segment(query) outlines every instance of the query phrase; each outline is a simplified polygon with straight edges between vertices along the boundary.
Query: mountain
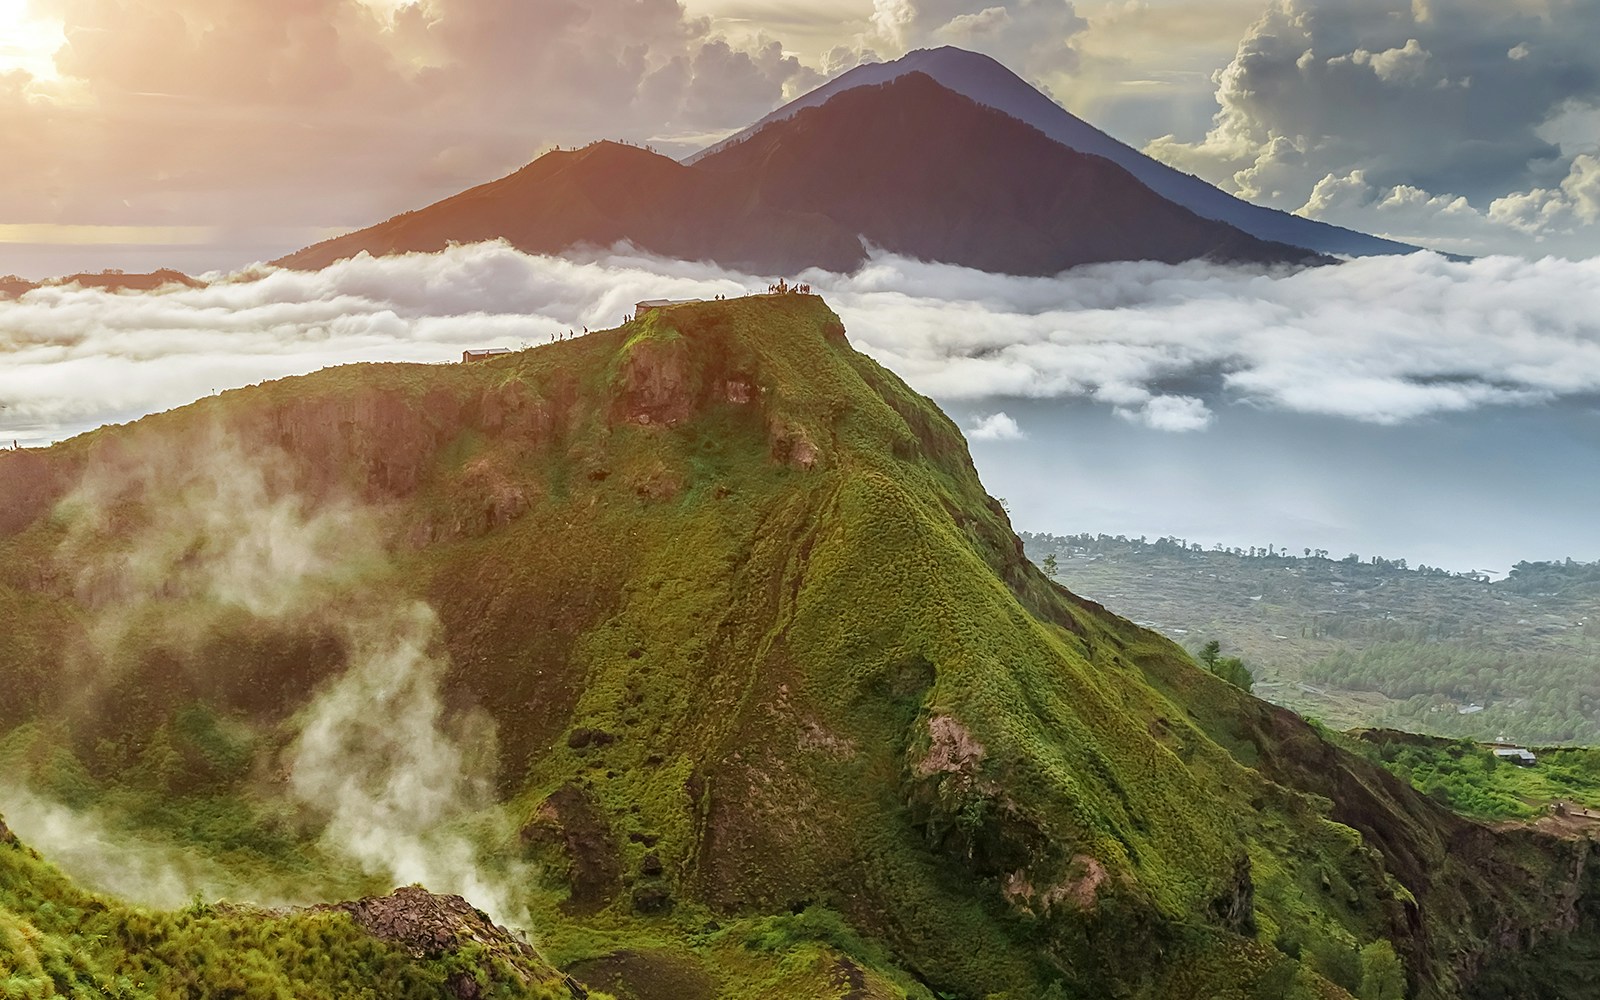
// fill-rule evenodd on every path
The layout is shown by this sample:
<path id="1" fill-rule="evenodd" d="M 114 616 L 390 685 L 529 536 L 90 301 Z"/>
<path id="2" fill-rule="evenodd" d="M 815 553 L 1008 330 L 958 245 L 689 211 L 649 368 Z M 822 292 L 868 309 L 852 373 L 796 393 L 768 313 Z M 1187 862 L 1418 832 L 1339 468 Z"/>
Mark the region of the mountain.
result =
<path id="1" fill-rule="evenodd" d="M 14 299 L 38 288 L 75 285 L 115 292 L 148 292 L 167 287 L 200 288 L 201 282 L 171 268 L 145 273 L 127 273 L 115 270 L 92 273 L 82 273 L 35 282 L 12 275 L 0 277 L 0 299 Z"/>
<path id="2" fill-rule="evenodd" d="M 746 130 L 684 160 L 692 165 L 750 139 L 772 125 L 790 120 L 805 109 L 817 107 L 852 89 L 879 86 L 915 73 L 926 74 L 949 89 L 1028 124 L 1069 149 L 1113 161 L 1159 195 L 1207 219 L 1223 222 L 1262 240 L 1286 244 L 1319 253 L 1357 256 L 1416 252 L 1418 248 L 1245 202 L 1194 176 L 1176 170 L 1107 135 L 1067 111 L 991 57 L 953 47 L 915 51 L 896 61 L 858 67 L 769 115 Z"/>
<path id="3" fill-rule="evenodd" d="M 1235 229 L 1210 222 L 1153 194 L 1125 171 L 1103 159 L 1072 152 L 1024 123 L 962 97 L 923 74 L 911 74 L 877 87 L 855 88 L 697 162 L 695 169 L 742 182 L 758 202 L 795 211 L 818 210 L 850 232 L 861 233 L 871 244 L 907 256 L 954 263 L 992 272 L 1047 276 L 1086 262 L 1141 259 L 1177 262 L 1199 258 L 1249 262 L 1308 261 L 1312 255 L 1253 239 Z"/>
<path id="4" fill-rule="evenodd" d="M 545 155 L 517 173 L 388 222 L 314 246 L 275 262 L 291 268 L 318 268 L 363 251 L 375 254 L 439 250 L 451 243 L 503 238 L 524 251 L 554 254 L 576 246 L 609 246 L 625 239 L 662 256 L 702 260 L 757 273 L 794 273 L 810 266 L 848 272 L 867 260 L 862 242 L 911 257 L 1015 274 L 1049 275 L 1079 264 L 1110 260 L 1311 262 L 1315 254 L 1262 241 L 1169 203 L 1104 158 L 1073 152 L 1021 121 L 962 96 L 918 73 L 874 87 L 854 88 L 686 167 L 641 149 L 608 143 Z"/>
<path id="5" fill-rule="evenodd" d="M 1178 646 L 1056 586 L 1026 559 L 1002 503 L 986 495 L 958 429 L 935 405 L 850 346 L 840 319 L 817 297 L 780 295 L 666 307 L 621 327 L 472 365 L 357 365 L 243 389 L 42 450 L 0 452 L 0 802 L 17 828 L 31 794 L 122 836 L 177 842 L 188 865 L 223 864 L 265 885 L 341 885 L 384 877 L 373 853 L 394 837 L 408 866 L 491 856 L 476 889 L 507 893 L 552 965 L 618 997 L 1414 997 L 1592 996 L 1600 884 L 1592 840 L 1524 825 L 1497 828 L 1464 819 L 1311 725 L 1200 670 Z M 107 934 L 85 908 L 42 908 L 62 933 Z M 120 936 L 105 946 L 171 955 L 160 938 Z M 437 833 L 462 850 L 417 850 Z"/>
<path id="6" fill-rule="evenodd" d="M 381 224 L 309 247 L 273 263 L 295 269 L 317 269 L 365 251 L 374 255 L 440 251 L 450 244 L 504 239 L 527 253 L 555 254 L 577 247 L 608 247 L 625 240 L 657 254 L 682 259 L 715 261 L 760 272 L 790 273 L 811 265 L 848 272 L 864 259 L 858 239 L 819 215 L 776 210 L 719 185 L 720 178 L 687 168 L 643 148 L 602 141 L 582 149 L 553 151 L 510 175 Z"/>

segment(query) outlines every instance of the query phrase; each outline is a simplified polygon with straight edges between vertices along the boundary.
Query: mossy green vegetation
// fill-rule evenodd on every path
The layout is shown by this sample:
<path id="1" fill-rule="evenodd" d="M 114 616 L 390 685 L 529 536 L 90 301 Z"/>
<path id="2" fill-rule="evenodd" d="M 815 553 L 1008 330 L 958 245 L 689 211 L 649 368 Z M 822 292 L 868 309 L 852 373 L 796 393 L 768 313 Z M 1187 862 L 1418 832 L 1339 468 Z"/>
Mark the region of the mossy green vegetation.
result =
<path id="1" fill-rule="evenodd" d="M 507 1000 L 568 1000 L 572 995 L 555 969 L 529 960 L 513 964 L 481 947 L 469 946 L 434 955 L 420 955 L 377 939 L 341 912 L 284 912 L 197 903 L 179 912 L 147 911 L 85 892 L 10 835 L 0 823 L 0 996 L 8 1000 L 109 997 L 137 1000 L 194 996 L 342 1000 L 354 998 L 435 1000 L 466 995 Z"/>
<path id="2" fill-rule="evenodd" d="M 1181 648 L 1061 589 L 1027 562 L 1002 505 L 984 492 L 957 427 L 929 401 L 848 345 L 838 318 L 816 297 L 784 294 L 663 309 L 626 326 L 471 366 L 352 366 L 233 393 L 38 453 L 0 454 L 0 568 L 0 598 L 19 611 L 13 648 L 43 659 L 16 669 L 30 684 L 11 738 L 33 786 L 227 865 L 247 864 L 309 884 L 362 878 L 317 838 L 324 817 L 289 794 L 306 713 L 346 675 L 363 643 L 338 627 L 347 610 L 423 601 L 438 621 L 441 728 L 467 733 L 492 721 L 491 797 L 450 820 L 511 887 L 548 959 L 625 998 L 664 976 L 685 997 L 1347 997 L 1353 995 L 1464 996 L 1485 963 L 1567 932 L 1586 891 L 1572 885 L 1579 845 L 1552 834 L 1503 837 L 1458 816 L 1286 712 L 1197 667 Z M 382 540 L 305 578 L 314 600 L 243 601 L 198 572 L 227 540 L 182 530 L 183 546 L 151 534 L 198 495 L 188 469 L 213 463 L 269 465 L 250 475 L 266 516 L 319 526 L 335 515 Z M 108 503 L 74 484 L 103 481 L 129 464 L 171 470 Z M 9 496 L 7 466 L 24 461 L 34 487 Z"/>
<path id="3" fill-rule="evenodd" d="M 1254 681 L 1253 674 L 1239 657 L 1224 657 L 1220 655 L 1221 645 L 1220 640 L 1211 640 L 1204 644 L 1196 655 L 1197 662 L 1209 672 L 1247 692 L 1252 690 Z"/>
<path id="4" fill-rule="evenodd" d="M 1600 831 L 1600 748 L 1539 748 L 1534 753 L 1536 760 L 1531 766 L 1495 757 L 1492 748 L 1465 741 L 1453 741 L 1382 730 L 1359 731 L 1345 744 L 1376 761 L 1426 794 L 1435 798 L 1461 813 L 1481 819 L 1528 819 L 1541 816 L 1565 817 L 1580 823 L 1593 813 L 1596 829 Z"/>

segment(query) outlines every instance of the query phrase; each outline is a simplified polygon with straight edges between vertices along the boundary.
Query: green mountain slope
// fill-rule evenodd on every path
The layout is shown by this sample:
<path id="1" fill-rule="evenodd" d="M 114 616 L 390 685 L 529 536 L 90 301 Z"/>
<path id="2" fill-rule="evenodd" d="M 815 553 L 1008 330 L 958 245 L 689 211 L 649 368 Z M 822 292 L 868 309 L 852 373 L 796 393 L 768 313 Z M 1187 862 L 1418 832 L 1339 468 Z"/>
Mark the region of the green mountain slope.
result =
<path id="1" fill-rule="evenodd" d="M 836 315 L 811 296 L 761 297 L 672 308 L 623 327 L 473 366 L 354 366 L 232 393 L 40 452 L 0 453 L 0 605 L 15 625 L 0 640 L 0 664 L 15 695 L 0 708 L 0 758 L 46 793 L 234 864 L 333 880 L 381 877 L 362 831 L 387 823 L 425 847 L 433 829 L 466 830 L 556 963 L 623 996 L 1325 997 L 1469 995 L 1485 966 L 1514 983 L 1522 954 L 1580 939 L 1595 898 L 1589 843 L 1522 829 L 1499 833 L 1455 816 L 1304 724 L 1198 670 L 1178 647 L 1056 587 L 1026 560 L 1001 506 L 983 491 L 958 430 L 934 405 L 849 346 Z"/>

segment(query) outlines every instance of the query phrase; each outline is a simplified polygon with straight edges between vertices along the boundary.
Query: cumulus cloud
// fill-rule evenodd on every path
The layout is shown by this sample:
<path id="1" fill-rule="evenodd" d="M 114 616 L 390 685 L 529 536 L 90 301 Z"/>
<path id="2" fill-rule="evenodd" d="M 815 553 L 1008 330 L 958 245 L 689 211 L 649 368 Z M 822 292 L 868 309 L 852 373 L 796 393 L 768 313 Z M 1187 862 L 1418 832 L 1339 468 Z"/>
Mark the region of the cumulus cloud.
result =
<path id="1" fill-rule="evenodd" d="M 1591 225 L 1600 221 L 1600 157 L 1584 154 L 1575 157 L 1569 173 L 1557 186 L 1512 194 L 1495 200 L 1490 206 L 1488 215 L 1496 221 L 1533 235 L 1562 231 L 1571 232 L 1574 227 Z"/>
<path id="2" fill-rule="evenodd" d="M 968 0 L 874 0 L 873 36 L 886 52 L 900 53 L 923 46 L 956 45 L 987 53 L 1036 83 L 1045 84 L 1079 67 L 1079 54 L 1074 40 L 1090 26 L 1070 0 L 1004 0 L 998 3 Z"/>
<path id="3" fill-rule="evenodd" d="M 0 143 L 7 151 L 7 182 L 0 191 L 0 218 L 18 222 L 149 226 L 183 224 L 219 227 L 223 238 L 260 227 L 362 225 L 516 168 L 549 146 L 606 137 L 668 143 L 675 137 L 740 127 L 822 80 L 770 37 L 732 43 L 675 0 L 439 0 L 389 4 L 356 0 L 309 0 L 287 5 L 258 0 L 139 0 L 118 3 L 48 0 L 36 8 L 62 26 L 53 79 L 22 72 L 0 73 Z"/>
<path id="4" fill-rule="evenodd" d="M 983 441 L 1011 441 L 1023 439 L 1027 436 L 1015 420 L 1002 411 L 979 418 L 966 433 L 969 439 Z"/>
<path id="5" fill-rule="evenodd" d="M 1293 272 L 1267 272 L 1205 264 L 1128 263 L 1079 268 L 1054 278 L 1010 277 L 880 255 L 854 275 L 810 274 L 805 277 L 842 314 L 855 344 L 937 399 L 952 402 L 1032 398 L 1083 398 L 1161 431 L 1199 431 L 1240 405 L 1390 424 L 1495 405 L 1525 405 L 1600 391 L 1600 260 L 1486 258 L 1464 263 L 1425 253 Z M 245 273 L 202 288 L 131 296 L 71 288 L 45 288 L 0 309 L 0 435 L 38 444 L 99 423 L 167 408 L 223 388 L 358 360 L 450 362 L 466 347 L 537 345 L 569 330 L 614 326 L 639 298 L 732 296 L 764 288 L 770 279 L 615 250 L 584 260 L 531 257 L 494 243 L 454 248 L 442 254 L 351 260 L 319 273 Z"/>
<path id="6" fill-rule="evenodd" d="M 1119 417 L 1155 430 L 1179 433 L 1203 430 L 1212 424 L 1213 414 L 1202 399 L 1186 396 L 1155 396 L 1137 408 L 1119 407 L 1115 411 Z"/>
<path id="7" fill-rule="evenodd" d="M 1435 195 L 1413 185 L 1398 184 L 1385 189 L 1372 184 L 1365 170 L 1357 169 L 1344 174 L 1328 174 L 1316 183 L 1303 206 L 1295 213 L 1306 217 L 1336 223 L 1414 244 L 1426 244 L 1439 250 L 1469 253 L 1482 251 L 1484 240 L 1512 223 L 1492 207 L 1488 214 L 1480 211 L 1460 195 Z"/>
<path id="8" fill-rule="evenodd" d="M 1233 60 L 1215 75 L 1218 112 L 1206 137 L 1189 143 L 1168 135 L 1151 143 L 1147 151 L 1250 199 L 1346 225 L 1473 251 L 1542 249 L 1582 255 L 1595 251 L 1594 233 L 1577 231 L 1588 222 L 1571 210 L 1542 210 L 1547 200 L 1566 195 L 1563 182 L 1586 151 L 1550 135 L 1551 123 L 1600 104 L 1600 57 L 1586 40 L 1600 33 L 1600 7 L 1578 0 L 1532 3 L 1477 0 L 1434 6 L 1405 0 L 1273 0 L 1240 42 Z M 1331 204 L 1326 186 L 1358 176 L 1368 190 L 1361 197 Z M 1498 213 L 1490 209 L 1496 199 L 1509 199 Z M 1433 229 L 1433 212 L 1449 210 Z"/>
<path id="9" fill-rule="evenodd" d="M 1411 38 L 1402 46 L 1375 53 L 1359 48 L 1349 58 L 1357 64 L 1370 66 L 1379 79 L 1391 83 L 1410 81 L 1421 78 L 1426 71 L 1431 54 L 1421 47 L 1417 39 Z"/>

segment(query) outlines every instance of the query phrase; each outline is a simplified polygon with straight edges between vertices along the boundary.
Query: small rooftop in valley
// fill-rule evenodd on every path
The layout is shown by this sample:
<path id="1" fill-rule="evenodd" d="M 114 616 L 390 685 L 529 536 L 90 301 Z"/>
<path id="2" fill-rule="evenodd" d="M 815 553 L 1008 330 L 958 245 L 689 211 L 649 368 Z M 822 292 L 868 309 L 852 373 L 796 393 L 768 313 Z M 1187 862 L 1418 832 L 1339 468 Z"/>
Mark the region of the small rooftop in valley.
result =
<path id="1" fill-rule="evenodd" d="M 1532 752 L 1524 748 L 1494 748 L 1493 753 L 1498 759 L 1508 760 L 1521 765 L 1530 766 L 1536 763 L 1538 757 Z"/>

